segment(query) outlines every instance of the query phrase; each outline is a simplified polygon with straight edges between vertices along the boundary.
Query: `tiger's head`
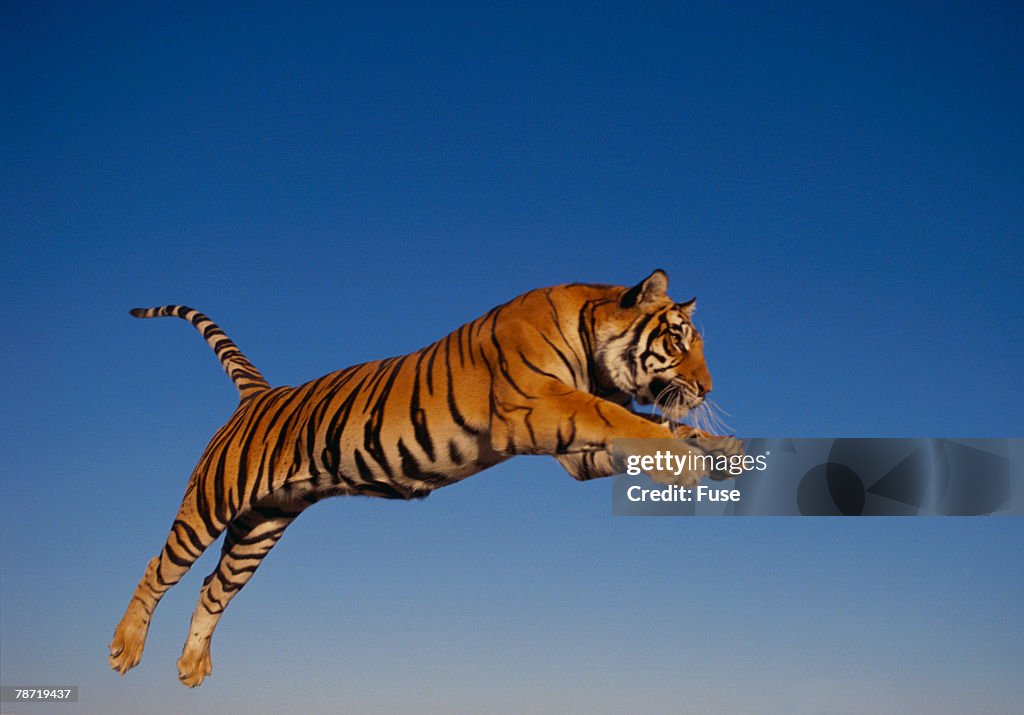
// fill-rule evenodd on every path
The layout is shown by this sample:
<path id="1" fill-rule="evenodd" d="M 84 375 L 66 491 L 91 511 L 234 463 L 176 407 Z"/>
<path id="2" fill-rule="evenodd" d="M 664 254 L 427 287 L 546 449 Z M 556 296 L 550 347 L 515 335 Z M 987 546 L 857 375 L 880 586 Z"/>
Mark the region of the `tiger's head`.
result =
<path id="1" fill-rule="evenodd" d="M 644 405 L 655 404 L 666 417 L 675 420 L 682 419 L 688 411 L 701 405 L 712 388 L 712 381 L 704 359 L 702 338 L 690 320 L 696 305 L 696 298 L 678 304 L 667 296 L 668 278 L 664 271 L 656 270 L 636 286 L 623 291 L 617 303 L 608 305 L 596 325 L 596 357 L 600 382 Z"/>

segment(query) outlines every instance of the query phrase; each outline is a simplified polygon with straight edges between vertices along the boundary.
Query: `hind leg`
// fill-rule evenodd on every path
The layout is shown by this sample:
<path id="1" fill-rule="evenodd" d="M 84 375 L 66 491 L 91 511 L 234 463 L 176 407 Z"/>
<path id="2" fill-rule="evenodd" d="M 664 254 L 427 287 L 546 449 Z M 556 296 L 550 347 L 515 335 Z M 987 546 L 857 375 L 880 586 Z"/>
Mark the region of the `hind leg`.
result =
<path id="1" fill-rule="evenodd" d="M 198 517 L 194 500 L 189 498 L 194 492 L 190 491 L 179 511 L 160 555 L 150 560 L 123 617 L 116 628 L 113 638 L 109 645 L 109 661 L 112 668 L 123 674 L 140 662 L 153 611 L 166 591 L 178 582 L 194 562 L 219 535 L 223 527 L 211 531 L 206 522 Z"/>
<path id="2" fill-rule="evenodd" d="M 177 664 L 180 681 L 188 687 L 197 687 L 211 671 L 210 642 L 219 619 L 230 601 L 250 579 L 266 555 L 277 542 L 287 527 L 310 502 L 301 502 L 282 505 L 270 503 L 257 506 L 237 517 L 228 526 L 219 564 L 205 580 L 190 625 L 187 639 Z"/>

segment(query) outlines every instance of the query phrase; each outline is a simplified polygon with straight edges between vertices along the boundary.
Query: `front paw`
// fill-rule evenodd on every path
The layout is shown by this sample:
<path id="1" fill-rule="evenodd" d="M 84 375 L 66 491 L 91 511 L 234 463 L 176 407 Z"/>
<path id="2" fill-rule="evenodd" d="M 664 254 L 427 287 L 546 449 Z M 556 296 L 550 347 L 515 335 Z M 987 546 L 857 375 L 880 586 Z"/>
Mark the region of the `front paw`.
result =
<path id="1" fill-rule="evenodd" d="M 717 436 L 695 427 L 681 423 L 666 421 L 661 423 L 672 432 L 673 437 L 688 440 L 695 440 L 709 438 L 714 438 Z"/>
<path id="2" fill-rule="evenodd" d="M 743 471 L 744 453 L 744 443 L 735 437 L 712 435 L 687 425 L 678 425 L 673 431 L 674 440 L 626 439 L 613 439 L 610 449 L 614 468 L 629 475 L 645 473 L 654 481 L 662 484 L 693 487 L 706 477 L 719 481 L 734 478 Z"/>
<path id="3" fill-rule="evenodd" d="M 627 439 L 613 439 L 610 449 L 615 469 L 630 476 L 635 476 L 641 473 L 647 474 L 652 480 L 661 484 L 692 487 L 709 475 L 713 462 L 700 447 L 682 440 L 640 439 Z"/>
<path id="4" fill-rule="evenodd" d="M 744 454 L 744 444 L 741 440 L 733 436 L 720 436 L 704 433 L 704 435 L 687 440 L 713 457 L 715 465 L 708 476 L 713 480 L 720 481 L 736 478 L 736 465 Z"/>
<path id="5" fill-rule="evenodd" d="M 725 455 L 726 456 L 742 456 L 744 453 L 744 444 L 741 440 L 733 436 L 723 436 L 707 435 L 694 440 L 703 450 L 709 453 Z"/>
<path id="6" fill-rule="evenodd" d="M 645 470 L 646 474 L 655 482 L 662 484 L 691 488 L 696 486 L 700 480 L 713 475 L 699 455 L 695 450 L 692 454 L 696 458 L 692 459 L 686 454 L 681 455 L 683 460 L 674 464 L 667 465 L 667 469 L 660 470 L 656 469 Z"/>

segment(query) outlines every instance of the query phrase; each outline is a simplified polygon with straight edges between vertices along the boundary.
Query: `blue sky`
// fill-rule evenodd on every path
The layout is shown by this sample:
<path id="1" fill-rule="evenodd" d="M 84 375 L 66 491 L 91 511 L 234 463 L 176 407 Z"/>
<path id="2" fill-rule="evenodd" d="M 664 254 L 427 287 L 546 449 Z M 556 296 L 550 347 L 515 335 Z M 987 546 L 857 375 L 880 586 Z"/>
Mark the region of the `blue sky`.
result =
<path id="1" fill-rule="evenodd" d="M 333 499 L 302 515 L 226 615 L 213 644 L 214 675 L 194 693 L 177 685 L 174 666 L 202 577 L 214 566 L 209 553 L 158 608 L 142 665 L 122 680 L 106 668 L 105 647 L 148 558 L 160 548 L 195 459 L 234 406 L 235 391 L 200 340 L 184 323 L 132 321 L 128 308 L 181 301 L 202 309 L 222 325 L 273 384 L 296 384 L 336 368 L 418 348 L 526 289 L 565 282 L 633 283 L 655 267 L 667 269 L 675 298 L 697 297 L 716 394 L 738 435 L 1020 437 L 1024 406 L 1021 272 L 1024 217 L 1024 64 L 1016 5 L 810 3 L 779 9 L 738 2 L 717 8 L 663 4 L 540 5 L 235 6 L 25 3 L 3 8 L 2 311 L 0 315 L 0 659 L 4 683 L 80 684 L 79 712 L 283 711 L 418 712 L 482 711 L 1011 712 L 1019 706 L 1024 582 L 1020 520 L 621 519 L 610 516 L 608 483 L 575 484 L 549 459 L 521 457 L 415 504 Z"/>

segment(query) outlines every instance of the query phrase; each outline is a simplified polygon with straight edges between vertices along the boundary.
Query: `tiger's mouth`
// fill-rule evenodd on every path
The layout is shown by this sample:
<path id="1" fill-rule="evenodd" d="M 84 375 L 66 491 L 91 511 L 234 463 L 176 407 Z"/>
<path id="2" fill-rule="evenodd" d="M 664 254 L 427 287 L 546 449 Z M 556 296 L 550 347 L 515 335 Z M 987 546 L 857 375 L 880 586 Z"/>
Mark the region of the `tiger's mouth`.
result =
<path id="1" fill-rule="evenodd" d="M 671 384 L 671 382 L 660 378 L 653 378 L 648 386 L 648 390 L 651 396 L 652 402 L 656 402 L 658 398 Z"/>
<path id="2" fill-rule="evenodd" d="M 704 400 L 697 391 L 683 380 L 667 380 L 656 376 L 637 394 L 636 398 L 639 403 L 645 405 L 655 404 L 662 413 L 674 419 L 681 419 L 688 411 L 701 405 Z"/>
<path id="3" fill-rule="evenodd" d="M 645 385 L 641 386 L 634 396 L 640 404 L 645 405 L 657 404 L 659 397 L 663 395 L 672 385 L 672 381 L 656 377 Z"/>

